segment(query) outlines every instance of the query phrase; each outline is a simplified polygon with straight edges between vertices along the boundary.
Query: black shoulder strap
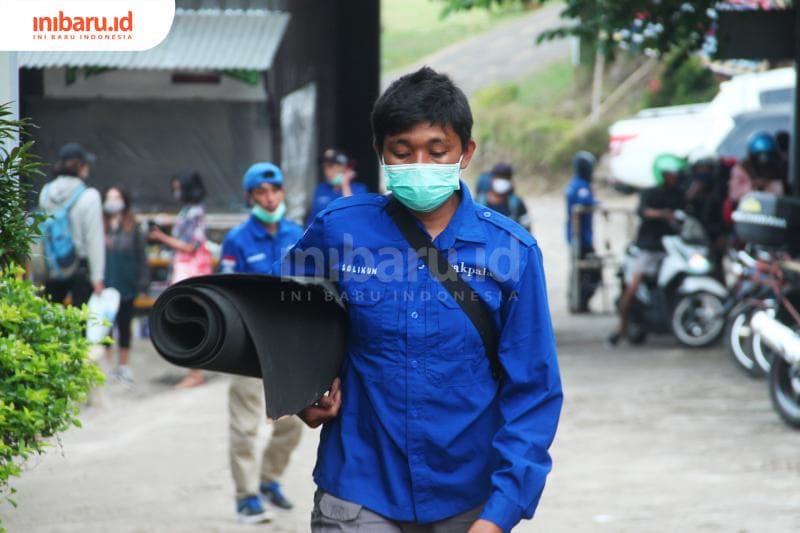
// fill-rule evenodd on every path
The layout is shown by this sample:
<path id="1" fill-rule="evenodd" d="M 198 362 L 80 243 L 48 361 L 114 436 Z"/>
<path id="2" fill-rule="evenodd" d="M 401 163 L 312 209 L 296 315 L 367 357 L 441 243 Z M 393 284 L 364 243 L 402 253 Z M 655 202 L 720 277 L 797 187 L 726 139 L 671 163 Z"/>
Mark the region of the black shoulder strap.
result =
<path id="1" fill-rule="evenodd" d="M 404 237 L 416 252 L 419 258 L 425 261 L 431 274 L 439 281 L 458 304 L 477 330 L 482 340 L 492 371 L 493 376 L 497 379 L 501 378 L 502 372 L 498 354 L 498 337 L 491 314 L 486 304 L 469 284 L 465 282 L 449 263 L 444 255 L 435 247 L 430 238 L 418 225 L 414 216 L 401 204 L 395 198 L 391 198 L 386 210 Z"/>

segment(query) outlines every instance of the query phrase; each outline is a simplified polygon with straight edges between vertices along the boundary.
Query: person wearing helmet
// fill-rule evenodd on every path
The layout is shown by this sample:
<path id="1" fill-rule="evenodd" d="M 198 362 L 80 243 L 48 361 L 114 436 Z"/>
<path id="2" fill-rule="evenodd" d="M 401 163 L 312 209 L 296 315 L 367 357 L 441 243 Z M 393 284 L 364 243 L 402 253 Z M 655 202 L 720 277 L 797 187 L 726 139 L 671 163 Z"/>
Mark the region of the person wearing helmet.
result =
<path id="1" fill-rule="evenodd" d="M 287 510 L 293 506 L 282 493 L 279 479 L 287 465 L 291 454 L 298 444 L 302 433 L 302 422 L 296 417 L 283 417 L 274 421 L 271 438 L 262 455 L 257 454 L 259 429 L 265 420 L 264 394 L 262 380 L 251 377 L 233 376 L 229 389 L 229 444 L 230 465 L 234 483 L 237 515 L 240 522 L 249 523 L 266 522 L 275 516 L 264 504 L 268 503 Z M 243 187 L 251 211 L 247 220 L 229 232 L 224 239 L 220 271 L 224 273 L 242 273 L 279 274 L 275 266 L 285 252 L 299 240 L 303 231 L 300 226 L 284 218 L 286 207 L 284 202 L 283 175 L 279 167 L 269 162 L 252 164 L 243 177 Z"/>
<path id="2" fill-rule="evenodd" d="M 719 161 L 713 153 L 704 151 L 696 151 L 689 154 L 688 187 L 685 194 L 686 200 L 685 211 L 700 222 L 709 239 L 710 247 L 710 260 L 715 266 L 715 271 L 721 276 L 721 260 L 725 245 L 725 229 L 723 217 L 723 197 L 720 191 L 719 170 Z"/>
<path id="3" fill-rule="evenodd" d="M 578 207 L 591 208 L 597 204 L 594 198 L 591 183 L 593 176 L 593 172 L 596 161 L 594 156 L 589 151 L 579 151 L 574 156 L 572 162 L 574 176 L 565 189 L 566 209 L 566 242 L 571 246 L 575 237 L 580 237 L 580 248 L 579 259 L 584 259 L 595 252 L 593 244 L 593 213 L 589 210 L 579 215 L 579 223 L 577 228 L 573 228 L 573 210 Z M 583 312 L 588 311 L 588 303 L 600 283 L 602 273 L 597 269 L 582 269 L 580 276 L 580 288 L 581 296 L 578 311 Z"/>
<path id="4" fill-rule="evenodd" d="M 626 273 L 626 288 L 621 298 L 619 308 L 620 316 L 617 328 L 607 339 L 610 345 L 616 346 L 626 333 L 629 311 L 638 288 L 645 276 L 655 276 L 665 253 L 662 242 L 662 237 L 677 233 L 675 212 L 684 207 L 684 197 L 680 188 L 681 180 L 687 169 L 687 160 L 671 154 L 661 154 L 654 160 L 653 171 L 657 186 L 643 191 L 640 197 L 640 204 L 637 213 L 641 220 L 635 243 L 639 250 L 636 261 Z"/>
<path id="5" fill-rule="evenodd" d="M 728 198 L 734 206 L 748 193 L 752 191 L 762 191 L 780 195 L 784 194 L 786 177 L 779 146 L 774 137 L 767 132 L 761 131 L 751 135 L 747 144 L 747 155 L 745 160 L 739 162 L 732 168 L 730 177 Z"/>

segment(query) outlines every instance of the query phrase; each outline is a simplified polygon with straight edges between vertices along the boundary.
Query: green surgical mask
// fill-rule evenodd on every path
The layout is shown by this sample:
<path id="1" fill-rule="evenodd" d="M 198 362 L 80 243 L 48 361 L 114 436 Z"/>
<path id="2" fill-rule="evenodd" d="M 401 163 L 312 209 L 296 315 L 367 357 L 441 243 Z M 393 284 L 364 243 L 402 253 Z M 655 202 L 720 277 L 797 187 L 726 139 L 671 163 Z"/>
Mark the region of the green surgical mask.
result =
<path id="1" fill-rule="evenodd" d="M 460 190 L 461 158 L 457 164 L 432 164 L 428 163 L 388 165 L 382 162 L 382 166 L 387 180 L 387 187 L 398 201 L 413 211 L 428 212 L 435 210 L 451 197 L 455 191 Z"/>
<path id="2" fill-rule="evenodd" d="M 332 179 L 331 177 L 330 183 L 332 186 L 337 187 L 341 185 L 343 183 L 344 179 L 344 174 L 340 173 L 337 173 Z"/>
<path id="3" fill-rule="evenodd" d="M 260 221 L 266 224 L 274 224 L 280 221 L 284 217 L 286 210 L 286 206 L 284 202 L 281 202 L 279 206 L 273 211 L 269 211 L 257 204 L 254 205 L 251 210 L 252 215 L 256 217 Z"/>

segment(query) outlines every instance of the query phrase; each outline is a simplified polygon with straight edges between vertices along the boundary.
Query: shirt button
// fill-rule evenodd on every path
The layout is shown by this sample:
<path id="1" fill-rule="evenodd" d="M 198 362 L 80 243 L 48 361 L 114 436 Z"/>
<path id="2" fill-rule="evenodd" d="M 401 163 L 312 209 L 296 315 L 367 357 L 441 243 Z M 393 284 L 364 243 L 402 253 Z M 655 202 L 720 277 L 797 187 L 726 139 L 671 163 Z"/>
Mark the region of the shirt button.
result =
<path id="1" fill-rule="evenodd" d="M 483 213 L 484 217 L 488 218 L 491 217 L 491 213 L 490 211 L 486 211 Z"/>
<path id="2" fill-rule="evenodd" d="M 411 410 L 411 416 L 415 418 L 418 416 L 418 411 L 416 410 Z M 419 456 L 417 456 L 417 460 L 419 460 Z"/>
<path id="3" fill-rule="evenodd" d="M 418 366 L 418 361 L 416 360 L 412 360 L 411 363 L 410 363 L 413 368 L 417 368 Z"/>
<path id="4" fill-rule="evenodd" d="M 412 319 L 417 319 L 419 315 L 418 316 L 418 312 L 414 311 L 410 315 Z"/>
<path id="5" fill-rule="evenodd" d="M 418 270 L 420 270 L 424 269 L 424 263 L 420 262 L 418 265 Z"/>

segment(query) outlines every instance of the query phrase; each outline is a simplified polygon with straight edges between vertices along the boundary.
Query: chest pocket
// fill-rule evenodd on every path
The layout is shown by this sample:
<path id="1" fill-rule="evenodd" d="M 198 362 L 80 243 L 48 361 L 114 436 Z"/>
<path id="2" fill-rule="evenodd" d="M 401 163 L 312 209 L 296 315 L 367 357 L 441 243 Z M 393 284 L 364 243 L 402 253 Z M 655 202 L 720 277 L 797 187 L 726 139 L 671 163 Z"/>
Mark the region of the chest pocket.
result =
<path id="1" fill-rule="evenodd" d="M 390 297 L 385 285 L 374 280 L 362 283 L 352 282 L 346 289 L 347 302 L 350 321 L 350 349 L 362 355 L 378 358 L 385 357 L 390 334 L 397 329 L 398 305 Z"/>
<path id="2" fill-rule="evenodd" d="M 482 339 L 458 302 L 443 289 L 437 296 L 434 306 L 437 312 L 438 328 L 436 334 L 437 346 L 428 356 L 426 363 L 426 375 L 429 381 L 440 387 L 452 387 L 469 386 L 479 383 L 491 383 L 494 379 L 491 374 L 490 364 L 484 350 Z M 499 300 L 490 293 L 477 287 L 478 294 L 489 306 L 492 311 L 496 311 L 499 305 Z"/>

